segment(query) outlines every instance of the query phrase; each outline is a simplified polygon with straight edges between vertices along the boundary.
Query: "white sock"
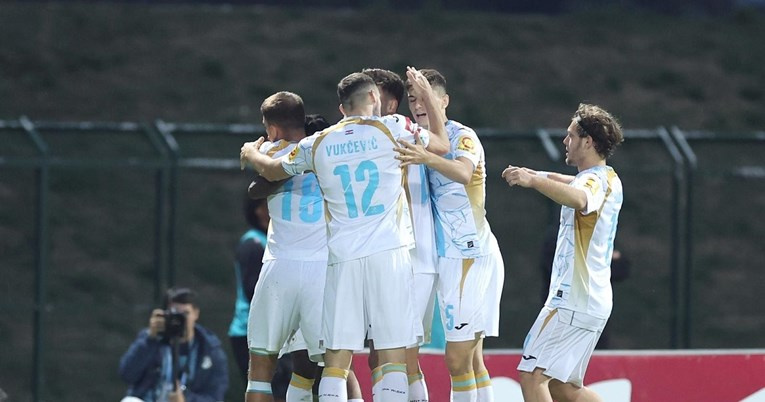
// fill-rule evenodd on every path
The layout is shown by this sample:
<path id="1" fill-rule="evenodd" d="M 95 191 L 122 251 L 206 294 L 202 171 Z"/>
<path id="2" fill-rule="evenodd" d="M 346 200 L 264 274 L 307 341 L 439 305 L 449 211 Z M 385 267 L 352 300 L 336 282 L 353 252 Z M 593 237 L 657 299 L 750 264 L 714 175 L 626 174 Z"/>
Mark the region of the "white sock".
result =
<path id="1" fill-rule="evenodd" d="M 303 377 L 292 372 L 292 375 L 286 396 L 286 402 L 313 402 L 313 396 L 312 391 L 314 380 Z"/>
<path id="2" fill-rule="evenodd" d="M 466 374 L 451 377 L 452 399 L 453 402 L 477 402 L 477 395 L 475 377 L 472 371 Z"/>
<path id="3" fill-rule="evenodd" d="M 380 382 L 381 386 L 380 391 L 380 402 L 409 402 L 408 395 L 408 381 L 406 371 L 406 365 L 403 363 L 388 363 L 381 366 L 383 376 Z"/>
<path id="4" fill-rule="evenodd" d="M 270 395 L 272 394 L 272 390 L 270 382 L 257 381 L 249 380 L 248 385 L 246 391 L 248 393 L 258 393 Z"/>
<path id="5" fill-rule="evenodd" d="M 494 402 L 494 396 L 493 387 L 488 371 L 485 370 L 476 374 L 477 400 L 479 402 Z"/>
<path id="6" fill-rule="evenodd" d="M 319 402 L 345 402 L 348 400 L 347 393 L 347 382 L 348 370 L 329 367 L 324 369 L 319 386 Z"/>
<path id="7" fill-rule="evenodd" d="M 364 400 L 362 399 L 349 399 L 348 402 L 364 402 Z"/>
<path id="8" fill-rule="evenodd" d="M 408 375 L 409 387 L 409 402 L 428 402 L 429 400 L 428 392 L 425 380 L 422 371 L 416 374 Z"/>

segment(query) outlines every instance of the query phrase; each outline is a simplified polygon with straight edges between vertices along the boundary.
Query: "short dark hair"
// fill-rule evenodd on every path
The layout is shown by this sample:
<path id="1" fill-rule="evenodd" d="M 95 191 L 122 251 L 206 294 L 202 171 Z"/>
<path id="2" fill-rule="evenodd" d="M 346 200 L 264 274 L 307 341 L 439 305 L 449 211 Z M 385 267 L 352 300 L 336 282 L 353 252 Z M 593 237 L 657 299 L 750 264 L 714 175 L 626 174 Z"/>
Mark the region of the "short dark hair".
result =
<path id="1" fill-rule="evenodd" d="M 330 126 L 330 125 L 322 115 L 318 114 L 310 114 L 305 116 L 304 128 L 307 136 L 313 135 L 315 132 L 322 131 Z"/>
<path id="2" fill-rule="evenodd" d="M 438 71 L 434 69 L 429 69 L 421 69 L 419 70 L 428 81 L 431 85 L 434 88 L 438 87 L 442 88 L 445 93 L 447 92 L 447 83 L 446 79 L 443 74 Z M 412 85 L 408 80 L 406 86 L 407 90 L 411 89 Z"/>
<path id="3" fill-rule="evenodd" d="M 258 229 L 265 233 L 267 231 L 267 227 L 263 227 L 255 211 L 262 204 L 267 202 L 267 198 L 253 199 L 248 196 L 246 191 L 243 202 L 243 212 L 246 220 L 251 227 Z"/>
<path id="4" fill-rule="evenodd" d="M 174 303 L 187 304 L 191 304 L 196 307 L 198 307 L 196 300 L 197 295 L 196 292 L 186 287 L 172 287 L 166 290 L 164 300 L 164 304 L 165 308 L 169 308 L 170 304 Z"/>
<path id="5" fill-rule="evenodd" d="M 363 73 L 371 77 L 377 86 L 381 88 L 384 91 L 390 94 L 397 100 L 400 105 L 403 101 L 404 95 L 406 90 L 404 82 L 398 74 L 392 71 L 378 68 L 367 68 L 362 70 Z"/>
<path id="6" fill-rule="evenodd" d="M 599 155 L 605 159 L 612 155 L 616 147 L 624 141 L 622 129 L 617 119 L 601 107 L 594 105 L 581 103 L 572 117 L 573 121 L 577 122 L 579 136 L 584 137 L 588 136 L 592 138 L 595 148 Z"/>
<path id="7" fill-rule="evenodd" d="M 374 80 L 369 76 L 363 73 L 357 72 L 344 77 L 338 84 L 337 91 L 339 101 L 343 106 L 344 108 L 348 109 L 353 107 L 357 97 L 357 95 L 361 94 L 371 88 L 376 87 Z"/>
<path id="8" fill-rule="evenodd" d="M 274 94 L 265 99 L 261 105 L 260 110 L 265 122 L 270 125 L 276 125 L 283 128 L 292 129 L 303 127 L 305 115 L 304 105 L 302 99 L 299 95 L 286 91 L 282 91 Z"/>

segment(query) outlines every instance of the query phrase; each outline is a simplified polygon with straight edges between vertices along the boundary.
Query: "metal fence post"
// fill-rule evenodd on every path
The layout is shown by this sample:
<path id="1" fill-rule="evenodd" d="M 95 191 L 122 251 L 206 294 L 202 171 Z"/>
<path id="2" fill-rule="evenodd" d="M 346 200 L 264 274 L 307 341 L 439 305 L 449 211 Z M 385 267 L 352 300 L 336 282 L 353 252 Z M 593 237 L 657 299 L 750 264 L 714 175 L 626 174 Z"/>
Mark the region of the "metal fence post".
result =
<path id="1" fill-rule="evenodd" d="M 674 162 L 671 210 L 671 249 L 671 265 L 672 269 L 671 280 L 671 302 L 673 306 L 671 322 L 670 347 L 675 349 L 685 347 L 680 341 L 680 335 L 684 329 L 682 318 L 686 315 L 683 304 L 682 289 L 682 258 L 681 250 L 682 236 L 680 229 L 682 225 L 681 202 L 681 189 L 684 176 L 684 161 L 677 147 L 671 139 L 668 131 L 663 127 L 658 127 L 657 132 Z"/>
<path id="2" fill-rule="evenodd" d="M 168 225 L 167 220 L 168 208 L 167 203 L 169 187 L 170 163 L 168 156 L 168 152 L 161 137 L 152 126 L 144 125 L 143 129 L 149 140 L 163 159 L 163 166 L 157 169 L 155 173 L 155 221 L 154 225 L 155 233 L 154 247 L 155 261 L 154 286 L 154 300 L 158 305 L 162 298 L 165 286 L 164 281 L 164 275 L 166 268 L 165 264 L 168 251 L 166 234 Z"/>
<path id="3" fill-rule="evenodd" d="M 168 202 L 167 239 L 167 270 L 166 277 L 168 286 L 175 285 L 176 262 L 175 264 L 176 248 L 176 238 L 178 194 L 178 170 L 179 146 L 175 138 L 172 133 L 173 129 L 172 125 L 161 120 L 156 120 L 155 125 L 157 131 L 161 136 L 170 154 L 170 168 L 168 174 Z"/>
<path id="4" fill-rule="evenodd" d="M 41 400 L 44 375 L 43 363 L 44 359 L 44 323 L 46 304 L 46 280 L 48 260 L 48 210 L 49 176 L 49 148 L 43 139 L 35 129 L 34 124 L 25 116 L 21 116 L 19 122 L 32 141 L 39 152 L 40 156 L 35 178 L 37 190 L 35 210 L 35 297 L 33 320 L 33 334 L 34 338 L 33 353 L 33 365 L 32 388 L 33 401 L 37 402 Z"/>
<path id="5" fill-rule="evenodd" d="M 695 154 L 687 141 L 683 132 L 678 127 L 674 126 L 671 129 L 672 137 L 677 144 L 685 159 L 685 173 L 686 177 L 685 196 L 686 203 L 684 232 L 685 242 L 684 252 L 685 260 L 685 276 L 683 285 L 684 291 L 684 300 L 685 306 L 683 342 L 686 348 L 691 348 L 693 294 L 692 293 L 693 271 L 693 187 L 694 173 L 697 168 L 697 158 Z"/>

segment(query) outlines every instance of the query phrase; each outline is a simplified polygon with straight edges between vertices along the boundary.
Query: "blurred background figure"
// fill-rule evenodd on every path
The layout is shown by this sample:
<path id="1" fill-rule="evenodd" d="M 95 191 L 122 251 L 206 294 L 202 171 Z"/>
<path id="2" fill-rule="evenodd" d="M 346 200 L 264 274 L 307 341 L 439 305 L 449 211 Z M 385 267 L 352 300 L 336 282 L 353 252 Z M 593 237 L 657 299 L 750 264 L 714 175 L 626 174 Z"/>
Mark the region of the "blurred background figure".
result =
<path id="1" fill-rule="evenodd" d="M 222 401 L 228 386 L 228 363 L 219 338 L 208 329 L 197 323 L 200 315 L 200 310 L 196 300 L 196 293 L 189 288 L 178 287 L 167 290 L 162 308 L 153 310 L 149 320 L 149 326 L 141 331 L 121 359 L 119 369 L 119 375 L 129 386 L 124 401 L 134 401 L 138 398 L 146 402 L 185 402 Z"/>
<path id="2" fill-rule="evenodd" d="M 254 200 L 245 195 L 243 203 L 243 213 L 249 228 L 241 237 L 236 248 L 234 265 L 236 281 L 236 297 L 234 313 L 228 333 L 235 361 L 240 371 L 241 377 L 245 383 L 248 369 L 247 322 L 250 304 L 262 265 L 262 259 L 266 242 L 266 233 L 269 221 L 267 203 L 263 200 Z"/>

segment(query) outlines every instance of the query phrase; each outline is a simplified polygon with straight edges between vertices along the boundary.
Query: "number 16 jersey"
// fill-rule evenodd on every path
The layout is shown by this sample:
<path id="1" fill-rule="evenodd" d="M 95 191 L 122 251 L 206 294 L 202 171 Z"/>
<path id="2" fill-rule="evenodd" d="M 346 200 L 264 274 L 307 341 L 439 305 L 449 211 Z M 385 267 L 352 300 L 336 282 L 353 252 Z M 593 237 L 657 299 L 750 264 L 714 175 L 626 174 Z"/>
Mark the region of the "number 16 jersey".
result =
<path id="1" fill-rule="evenodd" d="M 403 247 L 411 247 L 414 243 L 409 209 L 403 187 L 405 178 L 394 150 L 400 138 L 413 143 L 415 133 L 419 134 L 422 143 L 427 147 L 430 133 L 400 114 L 381 117 L 371 116 L 362 117 L 356 116 L 346 117 L 335 125 L 302 140 L 288 156 L 282 159 L 282 166 L 286 172 L 293 175 L 312 170 L 316 175 L 324 198 L 327 224 L 329 264 L 361 258 L 383 251 Z"/>
<path id="2" fill-rule="evenodd" d="M 267 237 L 267 244 L 262 261 L 278 259 L 305 261 L 327 261 L 327 241 L 324 217 L 324 208 L 323 201 L 316 177 L 312 172 L 291 177 L 268 198 L 268 205 L 270 220 Z M 277 159 L 289 154 L 298 144 L 282 140 L 273 143 L 267 142 L 261 146 L 260 152 Z"/>

